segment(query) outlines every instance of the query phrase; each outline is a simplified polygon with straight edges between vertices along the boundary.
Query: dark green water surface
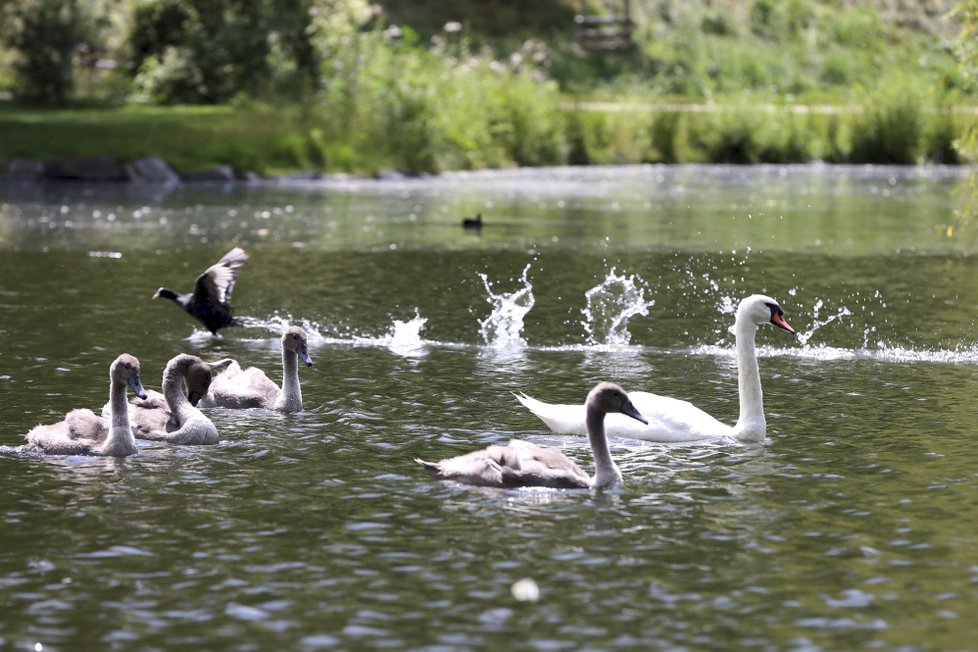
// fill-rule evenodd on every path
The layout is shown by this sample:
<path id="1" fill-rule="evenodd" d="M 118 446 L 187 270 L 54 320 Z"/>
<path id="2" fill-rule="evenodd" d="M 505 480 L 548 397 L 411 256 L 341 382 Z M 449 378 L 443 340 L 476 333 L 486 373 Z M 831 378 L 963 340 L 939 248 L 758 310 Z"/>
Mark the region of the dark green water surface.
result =
<path id="1" fill-rule="evenodd" d="M 978 642 L 978 241 L 967 223 L 947 237 L 966 177 L 945 169 L 693 166 L 488 172 L 421 179 L 226 188 L 0 187 L 0 649 L 7 650 L 726 650 L 968 650 Z M 799 337 L 764 328 L 757 334 L 769 432 L 764 444 L 611 442 L 627 483 L 618 491 L 495 491 L 432 481 L 411 459 L 447 457 L 516 436 L 556 447 L 592 470 L 584 438 L 552 435 L 512 397 L 519 390 L 553 402 L 580 402 L 598 379 L 687 399 L 732 424 L 738 410 L 731 309 L 740 298 L 757 291 L 778 298 Z M 141 359 L 144 386 L 158 388 L 164 363 L 179 351 L 257 365 L 279 378 L 278 336 L 287 322 L 307 328 L 315 367 L 300 370 L 306 409 L 297 415 L 209 410 L 223 440 L 210 448 L 144 443 L 130 459 L 47 458 L 18 450 L 26 431 L 78 407 L 99 408 L 107 399 L 107 365 L 122 351 Z M 160 284 L 188 291 L 197 274 L 236 244 L 252 256 L 236 289 L 235 305 L 248 325 L 214 339 L 172 305 L 149 299 Z M 518 601 L 510 588 L 524 577 L 536 581 L 539 601 Z M 488 225 L 479 234 L 461 230 L 460 218 L 480 211 Z M 506 321 L 507 297 L 526 313 Z M 608 300 L 583 313 L 593 289 Z M 616 326 L 604 326 L 631 307 L 639 313 Z"/>

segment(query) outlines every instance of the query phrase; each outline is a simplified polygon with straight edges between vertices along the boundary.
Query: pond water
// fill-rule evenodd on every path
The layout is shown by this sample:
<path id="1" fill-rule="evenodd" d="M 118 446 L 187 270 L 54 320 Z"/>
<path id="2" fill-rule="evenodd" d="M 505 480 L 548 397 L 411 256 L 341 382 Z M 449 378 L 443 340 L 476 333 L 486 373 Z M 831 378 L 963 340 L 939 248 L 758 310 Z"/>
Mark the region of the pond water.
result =
<path id="1" fill-rule="evenodd" d="M 962 223 L 947 237 L 967 182 L 965 172 L 944 168 L 728 167 L 684 166 L 503 171 L 384 181 L 349 180 L 227 188 L 0 187 L 0 648 L 16 650 L 522 649 L 945 650 L 973 648 L 978 604 L 978 404 L 978 231 Z M 765 327 L 757 333 L 769 434 L 763 444 L 611 442 L 627 484 L 617 491 L 490 490 L 434 481 L 411 460 L 444 458 L 516 436 L 559 448 L 589 470 L 593 465 L 585 438 L 552 435 L 513 399 L 518 390 L 552 402 L 579 402 L 599 379 L 687 399 L 732 424 L 738 409 L 731 313 L 739 299 L 757 291 L 778 298 L 798 337 Z M 141 359 L 144 386 L 157 389 L 164 362 L 180 351 L 212 359 L 229 356 L 279 375 L 278 337 L 287 322 L 307 329 L 315 366 L 300 370 L 306 409 L 298 415 L 208 410 L 223 439 L 216 447 L 178 447 L 140 441 L 140 454 L 124 459 L 37 456 L 18 449 L 30 427 L 106 401 L 108 363 L 122 351 Z M 161 284 L 188 291 L 196 275 L 237 243 L 251 254 L 233 297 L 246 326 L 212 337 L 170 303 L 149 300 Z M 487 225 L 479 232 L 463 231 L 460 219 L 479 212 Z M 534 602 L 514 588 L 525 577 L 539 588 Z"/>

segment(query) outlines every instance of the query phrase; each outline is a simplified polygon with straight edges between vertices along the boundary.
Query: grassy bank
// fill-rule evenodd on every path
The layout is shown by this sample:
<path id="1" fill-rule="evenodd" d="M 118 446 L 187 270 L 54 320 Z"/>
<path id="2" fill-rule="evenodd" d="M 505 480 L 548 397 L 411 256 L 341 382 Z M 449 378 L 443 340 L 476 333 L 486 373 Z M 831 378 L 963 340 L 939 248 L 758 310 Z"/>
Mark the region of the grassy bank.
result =
<path id="1" fill-rule="evenodd" d="M 0 161 L 16 157 L 36 158 L 45 160 L 96 155 L 107 155 L 129 160 L 145 156 L 159 156 L 181 171 L 192 171 L 226 163 L 240 170 L 291 170 L 299 167 L 290 155 L 282 153 L 283 143 L 304 130 L 300 124 L 288 118 L 254 110 L 243 111 L 228 107 L 131 107 L 52 110 L 19 109 L 8 106 L 0 108 Z"/>
<path id="2" fill-rule="evenodd" d="M 913 164 L 918 162 L 963 163 L 954 145 L 976 119 L 972 107 L 951 108 L 924 104 L 907 94 L 893 93 L 863 107 L 817 108 L 738 102 L 682 109 L 672 105 L 604 106 L 592 107 L 565 102 L 542 117 L 532 112 L 501 125 L 473 117 L 468 123 L 437 123 L 400 117 L 389 125 L 343 134 L 332 121 L 318 119 L 297 108 L 165 107 L 135 107 L 42 111 L 0 107 L 0 161 L 18 157 L 49 159 L 104 154 L 126 160 L 157 155 L 182 172 L 226 164 L 237 170 L 273 174 L 310 170 L 370 174 L 388 168 L 412 173 L 524 165 L 672 163 L 792 163 L 819 160 L 835 163 Z"/>

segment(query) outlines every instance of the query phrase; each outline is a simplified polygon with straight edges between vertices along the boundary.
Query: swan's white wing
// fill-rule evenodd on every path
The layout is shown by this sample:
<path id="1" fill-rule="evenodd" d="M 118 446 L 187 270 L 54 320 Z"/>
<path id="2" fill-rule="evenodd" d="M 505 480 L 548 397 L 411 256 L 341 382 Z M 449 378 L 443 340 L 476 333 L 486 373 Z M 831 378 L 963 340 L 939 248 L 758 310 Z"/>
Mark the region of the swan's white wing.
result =
<path id="1" fill-rule="evenodd" d="M 662 442 L 696 441 L 730 435 L 732 429 L 688 402 L 645 392 L 630 392 L 628 396 L 636 408 L 648 422 L 648 426 L 619 413 L 608 414 L 605 418 L 606 435 Z M 561 434 L 587 434 L 584 405 L 548 404 L 523 394 L 516 396 L 519 401 L 545 423 L 553 432 Z"/>
<path id="2" fill-rule="evenodd" d="M 648 422 L 648 426 L 620 414 L 609 414 L 606 418 L 606 430 L 608 434 L 655 441 L 670 442 L 692 441 L 732 435 L 732 427 L 722 423 L 690 402 L 646 392 L 630 392 L 628 396 L 636 408 Z"/>

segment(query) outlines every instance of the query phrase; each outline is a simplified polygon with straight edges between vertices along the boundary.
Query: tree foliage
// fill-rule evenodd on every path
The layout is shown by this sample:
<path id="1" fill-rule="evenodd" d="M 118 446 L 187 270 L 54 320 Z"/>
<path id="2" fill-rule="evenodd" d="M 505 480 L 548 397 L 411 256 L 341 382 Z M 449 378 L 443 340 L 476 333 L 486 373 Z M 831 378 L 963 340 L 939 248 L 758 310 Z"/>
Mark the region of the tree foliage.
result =
<path id="1" fill-rule="evenodd" d="M 71 98 L 74 86 L 74 66 L 79 57 L 100 50 L 98 3 L 79 0 L 23 0 L 19 2 L 6 2 L 2 5 L 3 25 L 3 36 L 7 46 L 15 50 L 14 68 L 17 96 L 25 101 L 42 104 L 63 104 Z"/>
<path id="2" fill-rule="evenodd" d="M 284 92 L 297 97 L 317 86 L 319 59 L 311 41 L 314 0 L 149 0 L 138 5 L 133 13 L 129 35 L 129 56 L 126 67 L 135 78 L 137 88 L 144 99 L 164 103 L 222 103 L 242 94 L 252 96 L 275 95 Z"/>
<path id="3" fill-rule="evenodd" d="M 965 73 L 974 85 L 978 85 L 978 0 L 963 0 L 956 7 L 954 12 L 961 24 L 961 28 L 957 44 L 958 55 Z M 962 145 L 970 154 L 972 159 L 978 158 L 978 125 L 972 124 Z"/>

